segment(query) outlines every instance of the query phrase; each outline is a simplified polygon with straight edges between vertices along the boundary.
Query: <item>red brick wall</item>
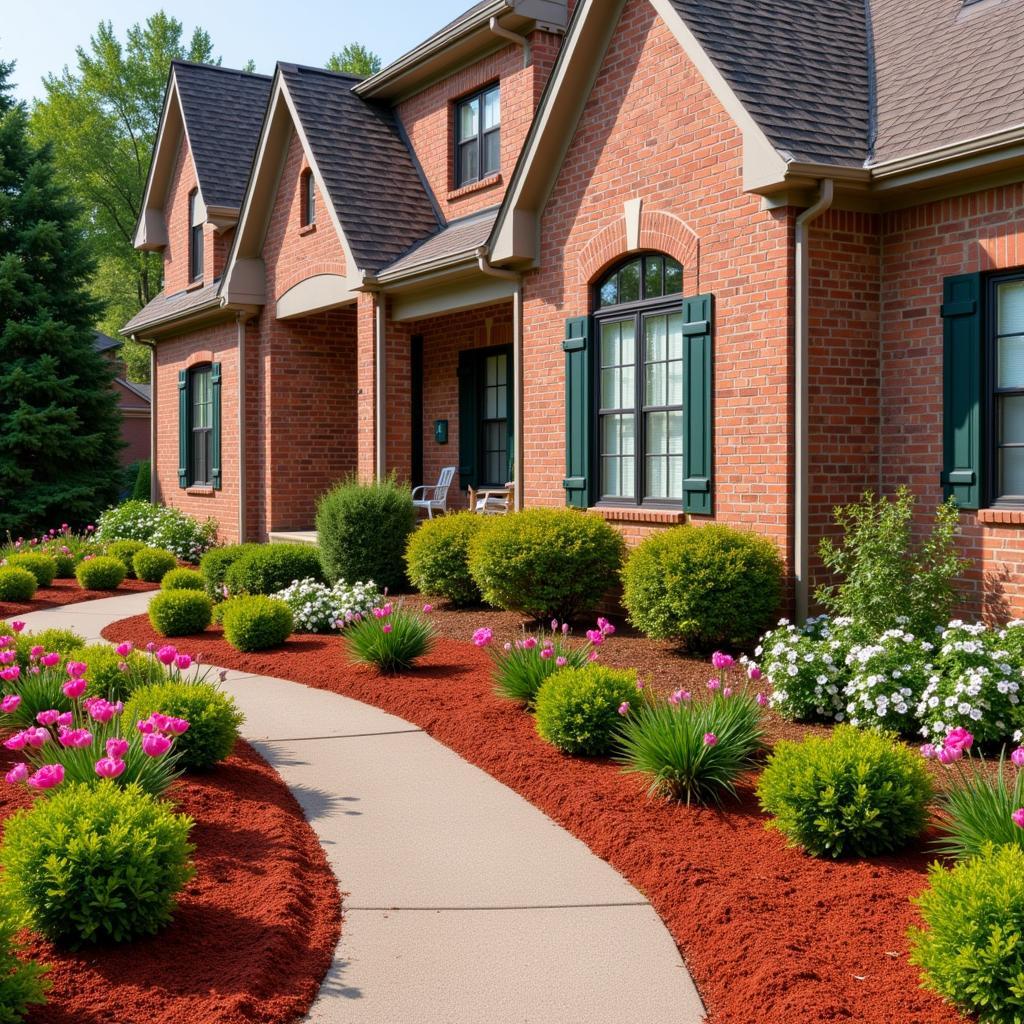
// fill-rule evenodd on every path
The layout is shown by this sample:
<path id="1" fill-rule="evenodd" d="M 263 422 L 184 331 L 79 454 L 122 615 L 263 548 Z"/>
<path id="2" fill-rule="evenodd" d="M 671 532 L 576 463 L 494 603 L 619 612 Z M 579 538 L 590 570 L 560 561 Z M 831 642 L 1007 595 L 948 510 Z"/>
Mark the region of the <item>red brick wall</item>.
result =
<path id="1" fill-rule="evenodd" d="M 118 403 L 122 413 L 121 438 L 127 444 L 119 453 L 121 464 L 127 466 L 133 463 L 150 458 L 151 439 L 150 428 L 150 412 L 148 404 L 119 381 L 115 381 L 112 386 L 118 398 Z"/>
<path id="2" fill-rule="evenodd" d="M 531 34 L 532 62 L 529 68 L 523 68 L 522 48 L 511 45 L 451 75 L 399 104 L 396 109 L 429 184 L 446 218 L 454 219 L 500 203 L 531 123 L 539 98 L 558 52 L 561 36 L 538 31 Z M 454 101 L 496 81 L 501 81 L 501 170 L 497 179 L 456 189 L 454 158 Z"/>
<path id="3" fill-rule="evenodd" d="M 714 293 L 716 304 L 715 345 L 715 518 L 757 530 L 775 539 L 788 559 L 790 552 L 792 323 L 789 292 L 792 256 L 792 225 L 789 211 L 761 212 L 759 199 L 742 191 L 742 136 L 648 2 L 629 0 L 542 220 L 541 266 L 524 282 L 526 464 L 525 497 L 527 504 L 564 505 L 564 355 L 561 349 L 565 318 L 586 314 L 591 308 L 591 284 L 605 264 L 626 252 L 622 203 L 637 196 L 644 200 L 641 247 L 664 249 L 684 264 L 684 294 Z M 631 523 L 626 534 L 634 539 L 646 528 Z"/>

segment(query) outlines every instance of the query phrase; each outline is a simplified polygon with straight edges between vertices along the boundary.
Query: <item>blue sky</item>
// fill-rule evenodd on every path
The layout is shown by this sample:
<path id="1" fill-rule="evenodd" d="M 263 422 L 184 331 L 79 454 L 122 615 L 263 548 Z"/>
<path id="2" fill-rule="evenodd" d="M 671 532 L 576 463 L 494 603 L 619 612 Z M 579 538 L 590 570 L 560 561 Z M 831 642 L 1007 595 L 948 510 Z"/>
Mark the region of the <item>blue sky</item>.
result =
<path id="1" fill-rule="evenodd" d="M 170 0 L 162 7 L 184 24 L 186 37 L 198 23 L 208 30 L 225 66 L 241 66 L 251 56 L 260 72 L 269 73 L 277 59 L 321 66 L 332 53 L 351 41 L 359 41 L 381 55 L 385 64 L 409 49 L 473 4 L 471 0 L 290 0 Z M 126 0 L 0 0 L 0 59 L 18 61 L 14 77 L 18 97 L 30 100 L 42 92 L 40 81 L 44 74 L 61 70 L 65 64 L 74 65 L 76 45 L 85 45 L 100 20 L 111 20 L 120 39 L 128 26 L 161 8 L 159 1 L 148 7 Z"/>

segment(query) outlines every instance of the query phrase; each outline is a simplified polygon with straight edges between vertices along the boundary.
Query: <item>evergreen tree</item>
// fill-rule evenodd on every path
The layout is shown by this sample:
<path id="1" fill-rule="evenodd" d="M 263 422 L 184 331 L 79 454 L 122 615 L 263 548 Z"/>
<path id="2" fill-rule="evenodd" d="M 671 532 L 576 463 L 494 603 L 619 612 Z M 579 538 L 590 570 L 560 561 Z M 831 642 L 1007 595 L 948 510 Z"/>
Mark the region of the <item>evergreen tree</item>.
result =
<path id="1" fill-rule="evenodd" d="M 29 141 L 27 109 L 12 99 L 9 78 L 14 65 L 0 62 L 0 534 L 27 535 L 64 522 L 82 526 L 117 496 L 119 485 L 120 416 L 112 386 L 112 369 L 93 347 L 93 327 L 102 309 L 90 295 L 89 286 L 95 267 L 84 242 L 81 210 L 57 182 L 50 145 L 38 146 Z"/>

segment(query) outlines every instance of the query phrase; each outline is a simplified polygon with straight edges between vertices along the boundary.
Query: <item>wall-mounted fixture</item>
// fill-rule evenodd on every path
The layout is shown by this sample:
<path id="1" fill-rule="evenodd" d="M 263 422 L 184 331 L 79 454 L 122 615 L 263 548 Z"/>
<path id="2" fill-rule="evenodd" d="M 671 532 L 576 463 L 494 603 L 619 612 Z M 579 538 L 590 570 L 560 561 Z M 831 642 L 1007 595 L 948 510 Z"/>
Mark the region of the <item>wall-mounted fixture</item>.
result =
<path id="1" fill-rule="evenodd" d="M 434 421 L 434 438 L 437 444 L 448 444 L 448 419 L 440 419 Z"/>

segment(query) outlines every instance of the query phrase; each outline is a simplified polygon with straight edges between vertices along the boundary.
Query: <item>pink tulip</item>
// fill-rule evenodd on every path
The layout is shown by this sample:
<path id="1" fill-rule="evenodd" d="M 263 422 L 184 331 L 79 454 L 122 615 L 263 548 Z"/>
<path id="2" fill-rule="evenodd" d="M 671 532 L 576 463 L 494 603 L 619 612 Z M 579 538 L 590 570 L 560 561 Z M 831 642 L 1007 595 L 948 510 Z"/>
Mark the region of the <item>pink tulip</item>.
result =
<path id="1" fill-rule="evenodd" d="M 712 678 L 706 683 L 708 691 L 714 692 L 720 689 L 720 681 L 716 678 Z"/>
<path id="2" fill-rule="evenodd" d="M 41 657 L 40 661 L 43 666 L 48 668 L 57 665 L 61 658 L 60 654 L 57 652 L 50 652 Z"/>
<path id="3" fill-rule="evenodd" d="M 66 666 L 66 670 L 69 676 L 73 679 L 77 679 L 82 677 L 86 674 L 88 667 L 86 663 L 75 661 L 69 661 Z"/>
<path id="4" fill-rule="evenodd" d="M 60 711 L 56 709 L 50 709 L 39 712 L 36 716 L 36 721 L 43 726 L 51 726 L 56 724 L 60 715 Z"/>
<path id="5" fill-rule="evenodd" d="M 683 692 L 682 689 L 678 689 L 668 696 L 668 702 L 677 706 L 682 703 L 682 696 Z"/>
<path id="6" fill-rule="evenodd" d="M 63 726 L 70 726 L 73 722 L 73 712 L 64 712 L 58 716 L 57 723 Z"/>
<path id="7" fill-rule="evenodd" d="M 762 692 L 758 692 L 755 697 L 756 703 L 762 708 L 767 706 L 768 702 L 767 696 Z"/>
<path id="8" fill-rule="evenodd" d="M 20 675 L 20 670 L 19 666 L 15 665 L 10 667 L 0 670 L 0 678 L 9 682 L 13 682 L 19 679 Z"/>
<path id="9" fill-rule="evenodd" d="M 24 730 L 25 738 L 28 745 L 34 748 L 40 748 L 46 744 L 51 738 L 49 731 L 46 728 L 38 727 L 30 727 Z"/>
<path id="10" fill-rule="evenodd" d="M 115 650 L 118 655 L 122 657 L 126 657 L 133 651 L 133 644 L 129 641 L 125 641 L 116 646 Z"/>
<path id="11" fill-rule="evenodd" d="M 568 624 L 567 622 L 562 624 L 561 629 L 562 635 L 565 636 L 569 634 L 570 630 L 569 622 Z"/>
<path id="12" fill-rule="evenodd" d="M 76 678 L 66 682 L 62 688 L 66 696 L 72 699 L 78 698 L 85 692 L 87 685 L 86 679 L 80 678 Z"/>
<path id="13" fill-rule="evenodd" d="M 157 728 L 151 719 L 137 721 L 136 727 L 141 735 L 148 735 L 154 733 Z"/>
<path id="14" fill-rule="evenodd" d="M 599 646 L 604 640 L 604 634 L 598 629 L 586 631 L 586 636 L 593 646 Z"/>
<path id="15" fill-rule="evenodd" d="M 85 706 L 88 713 L 93 720 L 103 723 L 109 722 L 114 717 L 123 711 L 123 702 L 110 702 L 103 698 L 97 697 L 85 702 Z"/>
<path id="16" fill-rule="evenodd" d="M 24 762 L 18 762 L 6 773 L 5 778 L 6 782 L 13 784 L 24 782 L 28 776 L 28 765 Z"/>
<path id="17" fill-rule="evenodd" d="M 962 750 L 969 750 L 972 746 L 974 737 L 969 731 L 962 727 L 958 727 L 949 731 L 944 742 L 944 746 L 951 747 L 955 747 Z"/>
<path id="18" fill-rule="evenodd" d="M 933 759 L 937 757 L 938 753 L 938 749 L 934 744 L 926 743 L 920 749 L 921 756 L 927 759 Z"/>
<path id="19" fill-rule="evenodd" d="M 567 664 L 567 659 L 563 656 L 558 656 L 555 662 L 557 667 L 565 667 Z"/>
<path id="20" fill-rule="evenodd" d="M 540 653 L 540 657 L 545 660 L 551 659 L 553 652 L 553 648 L 545 646 L 541 649 Z"/>
<path id="21" fill-rule="evenodd" d="M 123 738 L 117 737 L 112 737 L 106 741 L 106 751 L 109 758 L 116 760 L 122 758 L 129 748 L 129 742 Z"/>
<path id="22" fill-rule="evenodd" d="M 734 663 L 734 657 L 716 650 L 712 656 L 711 661 L 713 666 L 718 670 L 722 670 L 731 667 Z"/>
<path id="23" fill-rule="evenodd" d="M 192 664 L 192 658 L 187 654 L 178 654 L 175 660 L 176 667 L 181 671 L 186 671 Z"/>
<path id="24" fill-rule="evenodd" d="M 613 635 L 616 631 L 616 627 L 607 619 L 603 617 L 598 617 L 597 622 L 598 628 L 602 634 L 602 635 L 607 636 Z"/>
<path id="25" fill-rule="evenodd" d="M 14 712 L 20 704 L 22 699 L 20 695 L 15 694 L 5 695 L 0 704 L 0 712 L 7 714 Z"/>
<path id="26" fill-rule="evenodd" d="M 713 732 L 709 732 L 704 734 L 703 741 L 706 746 L 715 746 L 718 742 L 718 738 Z"/>
<path id="27" fill-rule="evenodd" d="M 58 739 L 62 746 L 70 748 L 84 748 L 90 746 L 93 741 L 93 735 L 86 729 L 82 728 L 71 730 L 62 728 L 59 733 Z"/>
<path id="28" fill-rule="evenodd" d="M 727 686 L 728 687 L 723 688 L 722 692 L 723 696 L 727 698 L 732 696 L 733 692 L 732 688 Z"/>
<path id="29" fill-rule="evenodd" d="M 382 625 L 382 631 L 386 634 L 391 633 L 393 629 L 393 625 L 389 623 Z"/>
<path id="30" fill-rule="evenodd" d="M 597 650 L 593 650 L 588 654 L 588 660 L 593 663 L 599 659 L 599 653 Z"/>
<path id="31" fill-rule="evenodd" d="M 623 701 L 618 708 L 618 715 L 624 716 L 628 714 L 630 710 L 630 703 L 627 701 Z"/>
<path id="32" fill-rule="evenodd" d="M 13 663 L 17 656 L 16 651 L 10 650 L 0 652 L 0 664 L 8 665 Z"/>
<path id="33" fill-rule="evenodd" d="M 96 774 L 103 778 L 118 778 L 124 771 L 126 766 L 124 761 L 110 757 L 105 757 L 97 761 L 95 765 Z"/>
<path id="34" fill-rule="evenodd" d="M 172 741 L 166 737 L 158 733 L 152 733 L 143 736 L 142 743 L 143 752 L 148 756 L 153 757 L 158 757 L 164 754 L 170 749 Z"/>
<path id="35" fill-rule="evenodd" d="M 171 645 L 165 645 L 160 648 L 156 654 L 158 660 L 165 665 L 169 666 L 175 662 L 177 655 L 177 651 L 175 647 Z"/>
<path id="36" fill-rule="evenodd" d="M 1019 808 L 1011 814 L 1011 819 L 1016 826 L 1024 828 L 1024 808 Z"/>
<path id="37" fill-rule="evenodd" d="M 26 746 L 27 740 L 24 730 L 15 733 L 6 740 L 3 745 L 7 749 L 16 751 L 21 750 Z"/>
<path id="38" fill-rule="evenodd" d="M 190 724 L 187 720 L 180 718 L 171 718 L 167 720 L 166 731 L 176 736 L 184 734 L 190 728 Z"/>
<path id="39" fill-rule="evenodd" d="M 491 629 L 487 627 L 481 627 L 475 631 L 472 638 L 472 642 L 477 646 L 482 648 L 489 645 L 492 641 L 493 637 L 493 633 Z"/>
<path id="40" fill-rule="evenodd" d="M 945 745 L 937 752 L 937 760 L 945 766 L 961 759 L 963 755 L 963 749 L 959 747 Z"/>
<path id="41" fill-rule="evenodd" d="M 1011 760 L 1014 765 L 1019 768 L 1024 767 L 1024 746 L 1018 746 L 1011 754 Z"/>
<path id="42" fill-rule="evenodd" d="M 0 636 L 0 648 L 8 646 L 14 642 L 14 638 L 9 635 Z"/>
<path id="43" fill-rule="evenodd" d="M 761 680 L 763 674 L 760 668 L 756 665 L 752 665 L 748 671 L 748 678 L 752 681 L 756 682 Z"/>
<path id="44" fill-rule="evenodd" d="M 152 654 L 156 650 L 156 646 L 155 642 L 151 641 L 146 644 L 146 651 Z"/>
<path id="45" fill-rule="evenodd" d="M 531 650 L 537 647 L 538 643 L 536 637 L 528 636 L 522 642 L 522 649 Z"/>
<path id="46" fill-rule="evenodd" d="M 35 789 L 44 790 L 53 788 L 62 783 L 64 779 L 64 767 L 60 764 L 49 764 L 41 767 L 31 776 L 27 780 L 27 785 Z"/>
<path id="47" fill-rule="evenodd" d="M 22 621 L 16 620 L 11 623 L 11 627 L 15 633 L 19 633 L 23 631 L 25 627 L 25 623 Z"/>
<path id="48" fill-rule="evenodd" d="M 422 610 L 424 614 L 430 614 L 433 610 L 433 606 L 428 603 L 423 605 L 423 609 Z"/>
<path id="49" fill-rule="evenodd" d="M 44 647 L 40 645 L 33 645 L 30 650 L 30 659 L 37 660 L 45 651 Z"/>

